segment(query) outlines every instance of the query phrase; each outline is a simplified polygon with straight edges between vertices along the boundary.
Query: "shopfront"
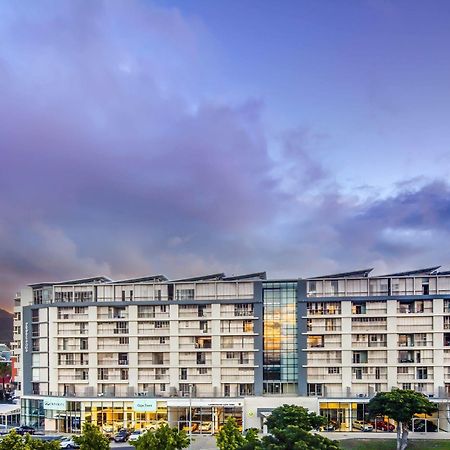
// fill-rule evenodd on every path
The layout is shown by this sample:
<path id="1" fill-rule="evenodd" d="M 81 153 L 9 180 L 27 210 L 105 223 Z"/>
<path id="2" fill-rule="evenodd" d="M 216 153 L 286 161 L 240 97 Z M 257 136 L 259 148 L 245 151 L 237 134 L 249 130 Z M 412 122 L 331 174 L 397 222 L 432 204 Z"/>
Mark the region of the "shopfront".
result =
<path id="1" fill-rule="evenodd" d="M 43 399 L 22 399 L 22 423 L 32 426 L 38 430 L 52 431 L 64 433 L 80 433 L 83 422 L 88 421 L 94 423 L 106 434 L 113 434 L 123 427 L 131 430 L 142 429 L 154 429 L 166 423 L 189 432 L 192 424 L 191 432 L 197 434 L 212 434 L 219 431 L 228 417 L 235 417 L 238 424 L 242 427 L 242 402 L 218 402 L 205 400 L 173 399 L 160 400 L 147 398 L 143 399 L 125 399 L 121 400 L 107 399 L 91 399 L 77 400 L 65 398 L 47 398 Z"/>
<path id="2" fill-rule="evenodd" d="M 327 423 L 323 430 L 328 431 L 381 432 L 392 432 L 396 431 L 397 422 L 386 416 L 381 416 L 374 418 L 369 418 L 367 402 L 320 402 L 320 415 L 327 417 Z M 409 425 L 410 430 L 418 432 L 425 432 L 448 431 L 449 410 L 441 405 L 435 414 L 430 416 L 417 414 Z"/>

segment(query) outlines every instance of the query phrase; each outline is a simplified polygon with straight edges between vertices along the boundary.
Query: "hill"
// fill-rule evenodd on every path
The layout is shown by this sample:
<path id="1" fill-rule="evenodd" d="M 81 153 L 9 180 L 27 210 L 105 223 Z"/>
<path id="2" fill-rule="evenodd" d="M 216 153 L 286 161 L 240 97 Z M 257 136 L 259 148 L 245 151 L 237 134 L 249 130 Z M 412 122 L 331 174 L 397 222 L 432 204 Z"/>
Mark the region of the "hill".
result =
<path id="1" fill-rule="evenodd" d="M 13 338 L 13 315 L 5 310 L 0 309 L 0 343 L 6 343 L 9 347 L 11 342 Z"/>

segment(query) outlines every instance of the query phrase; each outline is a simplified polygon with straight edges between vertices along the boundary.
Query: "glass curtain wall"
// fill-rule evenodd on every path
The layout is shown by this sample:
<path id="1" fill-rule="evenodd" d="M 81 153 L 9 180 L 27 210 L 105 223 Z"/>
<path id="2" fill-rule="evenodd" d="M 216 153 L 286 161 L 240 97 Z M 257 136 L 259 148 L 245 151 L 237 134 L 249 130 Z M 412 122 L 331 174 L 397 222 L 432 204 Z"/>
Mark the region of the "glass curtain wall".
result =
<path id="1" fill-rule="evenodd" d="M 297 319 L 296 314 L 297 282 L 269 282 L 263 284 L 263 297 L 264 345 L 263 386 L 264 394 L 296 394 L 298 385 L 297 348 Z"/>

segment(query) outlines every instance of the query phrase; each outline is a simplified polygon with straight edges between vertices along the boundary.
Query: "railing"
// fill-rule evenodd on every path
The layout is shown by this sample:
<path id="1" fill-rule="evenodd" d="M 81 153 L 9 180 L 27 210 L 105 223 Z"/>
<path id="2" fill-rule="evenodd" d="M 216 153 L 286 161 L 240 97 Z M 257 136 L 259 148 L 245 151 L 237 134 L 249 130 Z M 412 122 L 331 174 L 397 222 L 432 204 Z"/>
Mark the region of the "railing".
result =
<path id="1" fill-rule="evenodd" d="M 120 313 L 116 314 L 110 313 L 98 313 L 97 318 L 102 320 L 107 319 L 116 320 L 124 319 L 128 319 L 128 313 Z"/>
<path id="2" fill-rule="evenodd" d="M 61 366 L 74 366 L 85 365 L 89 365 L 89 361 L 87 360 L 72 360 L 67 361 L 61 360 L 62 361 L 58 361 L 58 365 Z"/>
<path id="3" fill-rule="evenodd" d="M 169 312 L 164 313 L 158 312 L 138 312 L 138 319 L 153 319 L 162 320 L 166 320 L 171 317 L 170 316 Z"/>
<path id="4" fill-rule="evenodd" d="M 79 345 L 71 344 L 67 344 L 69 345 L 58 345 L 58 351 L 71 351 L 75 350 L 80 351 L 88 351 L 88 348 L 86 347 L 82 347 Z"/>
<path id="5" fill-rule="evenodd" d="M 352 343 L 352 347 L 361 347 L 380 348 L 386 348 L 387 346 L 387 342 L 385 341 L 378 341 L 374 342 L 370 341 L 353 341 Z"/>
<path id="6" fill-rule="evenodd" d="M 341 309 L 318 310 L 313 310 L 309 309 L 307 311 L 307 315 L 310 316 L 314 316 L 333 315 L 341 315 Z"/>
<path id="7" fill-rule="evenodd" d="M 78 329 L 73 328 L 75 329 L 62 329 L 58 330 L 58 336 L 62 336 L 75 335 L 75 336 L 80 335 L 84 335 L 88 334 L 88 329 L 82 329 L 76 328 Z"/>
<path id="8" fill-rule="evenodd" d="M 58 320 L 63 320 L 82 321 L 86 321 L 88 318 L 88 314 L 86 313 L 79 313 L 81 314 L 73 313 L 59 313 L 58 316 Z"/>
<path id="9" fill-rule="evenodd" d="M 433 345 L 433 341 L 412 341 L 404 343 L 399 341 L 398 344 L 399 347 L 432 347 Z"/>
<path id="10" fill-rule="evenodd" d="M 165 365 L 169 365 L 170 363 L 171 362 L 167 359 L 161 360 L 154 360 L 151 358 L 139 358 L 138 360 L 138 364 L 149 365 L 156 366 Z"/>

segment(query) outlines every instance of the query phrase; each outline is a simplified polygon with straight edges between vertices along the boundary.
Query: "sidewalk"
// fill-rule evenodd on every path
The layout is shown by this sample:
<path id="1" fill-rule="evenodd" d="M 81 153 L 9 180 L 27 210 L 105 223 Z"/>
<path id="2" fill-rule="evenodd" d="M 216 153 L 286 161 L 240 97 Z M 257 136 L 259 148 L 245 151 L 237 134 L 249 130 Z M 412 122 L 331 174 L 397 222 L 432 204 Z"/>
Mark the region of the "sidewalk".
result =
<path id="1" fill-rule="evenodd" d="M 333 440 L 358 439 L 396 439 L 396 432 L 378 432 L 374 433 L 370 432 L 322 432 L 318 434 Z M 434 432 L 424 433 L 410 432 L 407 439 L 416 440 L 420 439 L 435 440 L 450 440 L 450 433 L 444 432 Z"/>

